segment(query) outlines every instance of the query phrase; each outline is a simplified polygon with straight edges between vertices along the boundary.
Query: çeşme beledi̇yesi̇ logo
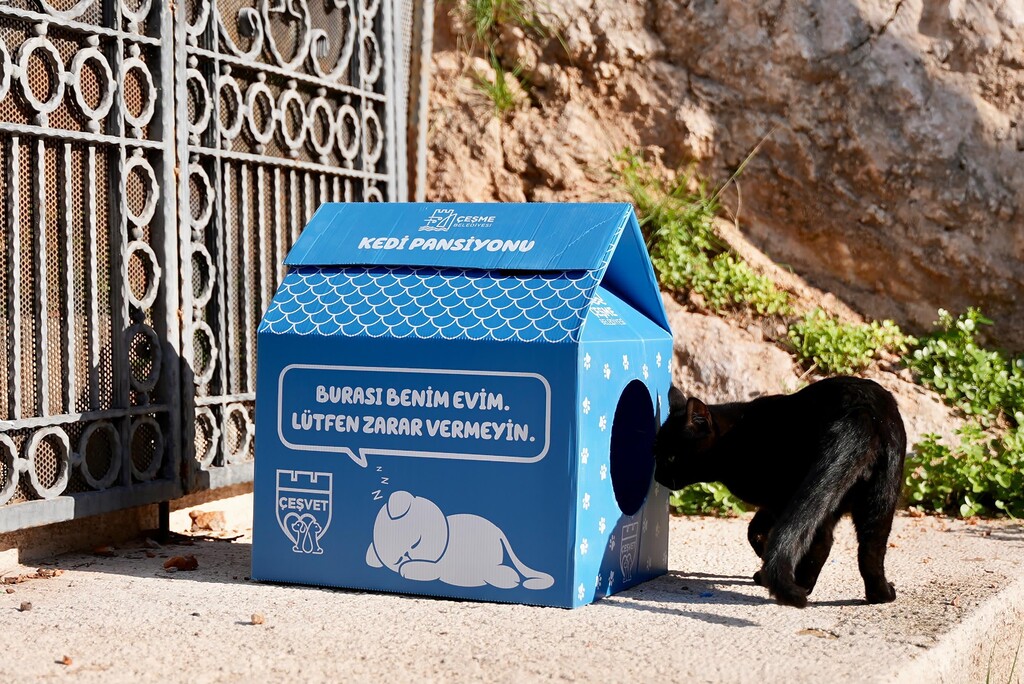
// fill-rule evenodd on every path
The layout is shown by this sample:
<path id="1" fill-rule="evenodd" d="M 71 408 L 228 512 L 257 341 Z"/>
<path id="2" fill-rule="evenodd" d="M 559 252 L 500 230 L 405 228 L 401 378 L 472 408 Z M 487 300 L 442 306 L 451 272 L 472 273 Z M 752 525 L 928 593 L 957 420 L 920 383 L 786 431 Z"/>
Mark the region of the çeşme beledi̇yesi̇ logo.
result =
<path id="1" fill-rule="evenodd" d="M 492 215 L 466 215 L 458 214 L 454 209 L 436 208 L 431 215 L 427 216 L 418 230 L 423 231 L 433 231 L 446 232 L 453 228 L 470 228 L 475 229 L 493 227 L 496 216 Z"/>
<path id="2" fill-rule="evenodd" d="M 292 552 L 318 555 L 324 553 L 320 543 L 330 524 L 332 515 L 332 490 L 333 480 L 332 473 L 288 470 L 278 469 L 276 473 L 276 513 L 280 528 L 292 543 Z"/>

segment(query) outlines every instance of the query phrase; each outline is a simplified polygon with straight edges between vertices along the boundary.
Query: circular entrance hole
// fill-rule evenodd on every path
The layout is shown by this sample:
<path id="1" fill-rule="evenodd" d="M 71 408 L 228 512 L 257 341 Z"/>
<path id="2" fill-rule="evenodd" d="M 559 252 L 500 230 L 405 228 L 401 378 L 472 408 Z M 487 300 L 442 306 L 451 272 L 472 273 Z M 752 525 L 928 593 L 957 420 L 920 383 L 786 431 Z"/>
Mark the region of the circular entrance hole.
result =
<path id="1" fill-rule="evenodd" d="M 611 477 L 615 498 L 624 515 L 634 515 L 642 506 L 649 489 L 654 470 L 653 446 L 656 430 L 654 407 L 646 386 L 640 380 L 632 380 L 625 388 L 618 402 L 614 416 L 611 434 L 610 461 Z"/>

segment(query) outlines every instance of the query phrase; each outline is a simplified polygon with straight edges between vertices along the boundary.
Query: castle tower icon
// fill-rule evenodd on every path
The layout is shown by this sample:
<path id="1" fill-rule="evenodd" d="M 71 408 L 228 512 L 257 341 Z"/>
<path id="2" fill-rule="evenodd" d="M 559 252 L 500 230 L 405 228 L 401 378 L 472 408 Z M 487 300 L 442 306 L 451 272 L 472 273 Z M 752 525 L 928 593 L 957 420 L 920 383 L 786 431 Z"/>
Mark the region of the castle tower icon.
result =
<path id="1" fill-rule="evenodd" d="M 456 212 L 451 209 L 438 208 L 424 221 L 424 225 L 419 228 L 420 231 L 448 231 L 452 226 L 456 217 Z"/>

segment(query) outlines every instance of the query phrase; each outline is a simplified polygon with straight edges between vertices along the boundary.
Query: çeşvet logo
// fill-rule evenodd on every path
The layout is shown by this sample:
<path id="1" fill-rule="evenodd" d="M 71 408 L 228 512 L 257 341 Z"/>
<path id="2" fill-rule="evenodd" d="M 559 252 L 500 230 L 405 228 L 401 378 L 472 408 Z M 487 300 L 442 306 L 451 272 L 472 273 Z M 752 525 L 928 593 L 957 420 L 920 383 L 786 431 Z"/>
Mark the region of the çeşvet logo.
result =
<path id="1" fill-rule="evenodd" d="M 292 550 L 296 553 L 320 555 L 324 553 L 320 543 L 330 524 L 332 515 L 332 473 L 285 470 L 278 469 L 277 474 L 276 503 L 276 513 L 280 528 L 293 544 Z"/>

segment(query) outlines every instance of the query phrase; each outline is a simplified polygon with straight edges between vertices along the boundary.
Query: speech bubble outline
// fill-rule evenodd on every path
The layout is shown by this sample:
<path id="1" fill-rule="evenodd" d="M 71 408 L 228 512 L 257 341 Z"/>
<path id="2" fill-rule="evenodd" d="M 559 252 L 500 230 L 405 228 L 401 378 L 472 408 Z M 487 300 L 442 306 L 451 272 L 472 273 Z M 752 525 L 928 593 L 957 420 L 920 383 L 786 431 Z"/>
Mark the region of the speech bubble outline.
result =
<path id="1" fill-rule="evenodd" d="M 312 364 L 291 364 L 283 368 L 279 376 L 278 391 L 277 423 L 279 439 L 283 445 L 291 450 L 340 453 L 345 455 L 362 468 L 368 468 L 367 455 L 396 456 L 496 462 L 535 463 L 544 458 L 550 448 L 551 389 L 547 379 L 537 373 L 502 371 L 482 371 L 414 368 L 343 366 Z M 539 380 L 543 385 L 545 394 L 544 447 L 537 456 L 526 458 L 513 456 L 414 451 L 365 447 L 358 448 L 358 456 L 350 447 L 343 447 L 294 444 L 285 438 L 283 428 L 283 391 L 285 375 L 292 370 L 350 371 L 376 373 L 409 373 L 528 378 Z"/>

